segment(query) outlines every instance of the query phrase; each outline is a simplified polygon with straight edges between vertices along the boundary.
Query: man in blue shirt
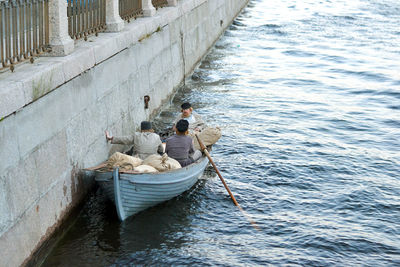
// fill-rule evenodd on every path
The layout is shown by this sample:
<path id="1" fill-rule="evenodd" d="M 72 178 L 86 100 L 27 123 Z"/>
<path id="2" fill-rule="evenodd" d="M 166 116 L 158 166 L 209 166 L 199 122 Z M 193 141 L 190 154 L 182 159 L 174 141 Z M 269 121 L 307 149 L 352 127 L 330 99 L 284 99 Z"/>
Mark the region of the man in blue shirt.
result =
<path id="1" fill-rule="evenodd" d="M 201 150 L 194 150 L 193 139 L 188 135 L 189 123 L 187 120 L 181 119 L 176 124 L 176 134 L 170 137 L 166 141 L 166 148 L 165 152 L 167 153 L 169 157 L 173 158 L 179 162 L 182 167 L 186 166 L 194 162 L 199 159 L 202 155 Z"/>

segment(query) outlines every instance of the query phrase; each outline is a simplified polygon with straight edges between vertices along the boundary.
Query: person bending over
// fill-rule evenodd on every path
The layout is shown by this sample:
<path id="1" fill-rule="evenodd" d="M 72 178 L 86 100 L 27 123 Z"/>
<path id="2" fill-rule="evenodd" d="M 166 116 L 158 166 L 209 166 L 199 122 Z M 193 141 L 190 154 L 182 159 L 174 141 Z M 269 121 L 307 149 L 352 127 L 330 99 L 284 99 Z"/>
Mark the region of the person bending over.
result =
<path id="1" fill-rule="evenodd" d="M 182 167 L 186 166 L 194 162 L 200 158 L 202 154 L 200 150 L 194 150 L 193 139 L 188 135 L 189 121 L 182 119 L 176 123 L 176 134 L 170 137 L 166 141 L 166 149 L 165 151 L 169 157 L 173 158 L 179 162 Z"/>
<path id="2" fill-rule="evenodd" d="M 160 137 L 158 134 L 156 134 L 152 128 L 151 122 L 147 121 L 141 121 L 141 132 L 136 132 L 131 135 L 127 136 L 115 137 L 109 135 L 108 131 L 105 131 L 107 141 L 109 141 L 113 144 L 133 145 L 133 153 L 131 154 L 138 156 L 139 158 L 144 159 L 150 155 L 158 153 L 163 153 L 164 151 Z"/>

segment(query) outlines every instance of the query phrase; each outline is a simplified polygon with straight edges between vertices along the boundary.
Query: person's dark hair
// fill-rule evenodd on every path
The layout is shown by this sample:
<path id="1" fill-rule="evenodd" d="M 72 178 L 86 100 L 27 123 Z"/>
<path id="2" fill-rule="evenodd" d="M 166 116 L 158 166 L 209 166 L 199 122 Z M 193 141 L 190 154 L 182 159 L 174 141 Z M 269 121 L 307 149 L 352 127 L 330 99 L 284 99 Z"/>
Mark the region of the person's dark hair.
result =
<path id="1" fill-rule="evenodd" d="M 142 131 L 147 130 L 151 130 L 152 128 L 151 122 L 147 121 L 142 121 L 141 124 L 141 129 Z"/>
<path id="2" fill-rule="evenodd" d="M 192 107 L 190 103 L 186 102 L 182 104 L 181 107 L 183 109 L 188 109 Z"/>
<path id="3" fill-rule="evenodd" d="M 189 122 L 186 120 L 182 119 L 178 121 L 176 125 L 176 129 L 181 133 L 185 133 L 188 129 L 189 125 Z"/>

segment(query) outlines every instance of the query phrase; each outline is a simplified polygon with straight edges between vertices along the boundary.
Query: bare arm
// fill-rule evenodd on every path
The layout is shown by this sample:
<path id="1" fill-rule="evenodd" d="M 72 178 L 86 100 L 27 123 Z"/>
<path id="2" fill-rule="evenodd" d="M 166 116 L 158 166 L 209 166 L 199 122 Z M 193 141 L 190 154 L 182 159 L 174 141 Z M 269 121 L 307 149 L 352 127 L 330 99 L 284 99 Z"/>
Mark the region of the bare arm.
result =
<path id="1" fill-rule="evenodd" d="M 110 144 L 120 144 L 129 145 L 134 144 L 134 137 L 133 135 L 117 137 L 111 136 L 109 134 L 107 130 L 106 133 L 106 139 L 112 143 Z"/>

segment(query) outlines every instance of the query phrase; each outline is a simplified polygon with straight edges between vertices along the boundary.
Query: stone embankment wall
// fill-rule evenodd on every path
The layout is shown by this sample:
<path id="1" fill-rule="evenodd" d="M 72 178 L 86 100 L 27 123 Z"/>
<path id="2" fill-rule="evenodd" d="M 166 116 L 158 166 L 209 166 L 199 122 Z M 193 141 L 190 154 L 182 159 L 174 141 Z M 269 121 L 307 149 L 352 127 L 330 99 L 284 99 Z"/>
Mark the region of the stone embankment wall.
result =
<path id="1" fill-rule="evenodd" d="M 73 53 L 63 57 L 41 57 L 32 64 L 26 63 L 17 66 L 14 72 L 0 73 L 0 266 L 16 266 L 26 263 L 35 251 L 68 215 L 70 211 L 85 195 L 93 182 L 80 175 L 80 169 L 96 165 L 107 159 L 113 147 L 105 141 L 104 130 L 109 129 L 115 135 L 127 134 L 136 130 L 141 120 L 149 118 L 171 95 L 225 29 L 249 0 L 178 0 L 177 6 L 158 9 L 154 16 L 141 18 L 126 24 L 121 32 L 103 33 L 86 41 L 76 41 Z M 150 96 L 149 109 L 144 109 L 144 95 Z"/>

